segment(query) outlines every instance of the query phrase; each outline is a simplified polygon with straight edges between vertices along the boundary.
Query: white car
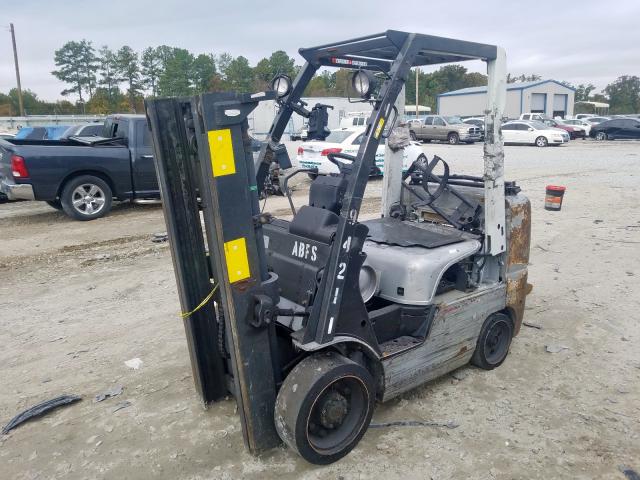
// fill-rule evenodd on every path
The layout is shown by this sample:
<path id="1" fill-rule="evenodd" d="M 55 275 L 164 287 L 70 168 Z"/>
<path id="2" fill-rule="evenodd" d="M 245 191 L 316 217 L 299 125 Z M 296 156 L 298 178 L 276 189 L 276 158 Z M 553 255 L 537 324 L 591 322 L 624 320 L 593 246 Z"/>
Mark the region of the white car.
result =
<path id="1" fill-rule="evenodd" d="M 598 116 L 590 116 L 592 117 L 587 117 L 583 119 L 583 120 L 587 122 L 591 125 L 597 125 L 603 122 L 607 121 L 611 119 L 610 117 Z"/>
<path id="2" fill-rule="evenodd" d="M 308 141 L 297 149 L 296 163 L 299 168 L 317 168 L 320 175 L 339 173 L 339 168 L 326 157 L 330 153 L 343 153 L 355 156 L 365 136 L 365 128 L 355 127 L 332 130 L 328 137 L 323 141 Z M 403 171 L 407 170 L 416 159 L 424 154 L 418 142 L 412 142 L 404 149 L 403 164 Z M 384 161 L 385 145 L 382 141 L 377 150 L 375 158 L 375 165 L 371 175 L 382 175 L 384 171 Z"/>
<path id="3" fill-rule="evenodd" d="M 531 121 L 511 121 L 502 125 L 502 132 L 504 143 L 535 145 L 539 147 L 545 147 L 549 145 L 560 145 L 569 142 L 569 134 L 564 130 L 549 127 L 541 122 Z"/>
<path id="4" fill-rule="evenodd" d="M 584 120 L 580 119 L 563 119 L 558 122 L 575 127 L 580 128 L 585 131 L 585 137 L 588 137 L 591 129 L 591 124 L 588 122 Z"/>
<path id="5" fill-rule="evenodd" d="M 583 114 L 578 114 L 573 118 L 580 120 L 584 120 L 590 117 L 592 117 L 596 116 L 596 114 L 590 113 L 591 114 L 581 113 Z"/>

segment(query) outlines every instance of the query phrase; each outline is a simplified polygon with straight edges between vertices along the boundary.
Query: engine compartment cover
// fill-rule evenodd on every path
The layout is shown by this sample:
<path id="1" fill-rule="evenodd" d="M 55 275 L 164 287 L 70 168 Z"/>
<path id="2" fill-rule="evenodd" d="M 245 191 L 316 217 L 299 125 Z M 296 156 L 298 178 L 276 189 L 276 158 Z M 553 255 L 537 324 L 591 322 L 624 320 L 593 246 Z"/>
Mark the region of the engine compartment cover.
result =
<path id="1" fill-rule="evenodd" d="M 407 247 L 418 246 L 431 249 L 464 241 L 470 239 L 475 239 L 477 236 L 447 226 L 435 224 L 436 223 L 402 221 L 391 217 L 385 217 L 377 219 L 362 222 L 369 228 L 367 239 L 377 243 Z"/>

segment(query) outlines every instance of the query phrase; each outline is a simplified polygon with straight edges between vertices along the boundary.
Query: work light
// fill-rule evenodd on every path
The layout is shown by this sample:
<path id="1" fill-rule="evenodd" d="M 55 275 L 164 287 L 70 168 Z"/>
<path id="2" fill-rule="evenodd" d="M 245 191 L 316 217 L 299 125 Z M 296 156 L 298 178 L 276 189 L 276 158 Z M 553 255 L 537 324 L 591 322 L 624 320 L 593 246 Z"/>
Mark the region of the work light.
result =
<path id="1" fill-rule="evenodd" d="M 281 74 L 274 77 L 271 83 L 271 88 L 275 91 L 278 98 L 282 98 L 290 93 L 292 85 L 291 79 L 286 75 Z"/>
<path id="2" fill-rule="evenodd" d="M 369 98 L 373 92 L 375 88 L 376 84 L 376 80 L 372 73 L 366 70 L 359 70 L 355 72 L 352 78 L 352 85 L 355 91 L 363 98 Z"/>

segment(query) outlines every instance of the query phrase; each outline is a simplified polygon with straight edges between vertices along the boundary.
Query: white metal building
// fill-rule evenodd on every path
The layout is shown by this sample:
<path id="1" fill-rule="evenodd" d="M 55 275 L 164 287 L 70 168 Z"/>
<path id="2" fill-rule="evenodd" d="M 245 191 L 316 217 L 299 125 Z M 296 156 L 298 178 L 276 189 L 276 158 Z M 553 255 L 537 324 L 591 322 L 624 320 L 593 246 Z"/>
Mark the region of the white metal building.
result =
<path id="1" fill-rule="evenodd" d="M 554 80 L 538 80 L 540 81 L 513 83 L 507 84 L 507 93 L 505 115 L 509 118 L 517 118 L 522 113 L 543 113 L 553 118 L 560 117 L 572 116 L 574 104 L 574 89 Z M 442 115 L 475 116 L 483 116 L 487 103 L 487 87 L 471 87 L 440 94 L 437 98 L 437 112 Z"/>

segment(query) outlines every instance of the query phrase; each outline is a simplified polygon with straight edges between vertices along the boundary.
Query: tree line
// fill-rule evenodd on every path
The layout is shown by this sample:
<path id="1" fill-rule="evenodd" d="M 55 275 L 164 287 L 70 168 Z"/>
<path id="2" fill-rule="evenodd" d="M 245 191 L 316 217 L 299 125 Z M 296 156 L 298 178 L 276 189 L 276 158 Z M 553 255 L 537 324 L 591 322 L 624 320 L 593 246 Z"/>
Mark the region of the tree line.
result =
<path id="1" fill-rule="evenodd" d="M 36 93 L 29 90 L 22 91 L 26 114 L 105 114 L 117 112 L 142 112 L 144 97 L 186 96 L 211 91 L 258 91 L 266 89 L 274 76 L 281 73 L 294 77 L 300 68 L 286 52 L 279 50 L 262 59 L 254 66 L 243 56 L 234 57 L 227 53 L 216 55 L 209 53 L 194 54 L 186 49 L 164 45 L 146 48 L 139 53 L 126 45 L 114 50 L 106 45 L 96 49 L 89 40 L 65 42 L 54 54 L 56 69 L 51 73 L 66 85 L 61 96 L 74 99 L 49 102 L 39 99 Z M 463 88 L 487 85 L 487 76 L 481 73 L 469 71 L 463 65 L 446 65 L 432 72 L 418 71 L 418 103 L 436 109 L 436 97 L 442 93 Z M 575 101 L 588 100 L 610 103 L 610 113 L 636 113 L 640 111 L 640 77 L 623 75 L 610 84 L 600 93 L 595 93 L 595 86 L 591 84 L 572 85 L 567 82 L 561 82 L 576 89 Z M 311 81 L 305 92 L 306 96 L 336 96 L 345 97 L 353 94 L 350 87 L 351 71 L 344 69 L 320 71 Z M 13 89 L 7 94 L 0 93 L 0 116 L 16 115 L 18 111 L 17 91 Z M 414 104 L 416 97 L 416 72 L 406 82 L 406 104 Z M 520 75 L 507 74 L 508 83 L 541 80 L 538 74 Z"/>

